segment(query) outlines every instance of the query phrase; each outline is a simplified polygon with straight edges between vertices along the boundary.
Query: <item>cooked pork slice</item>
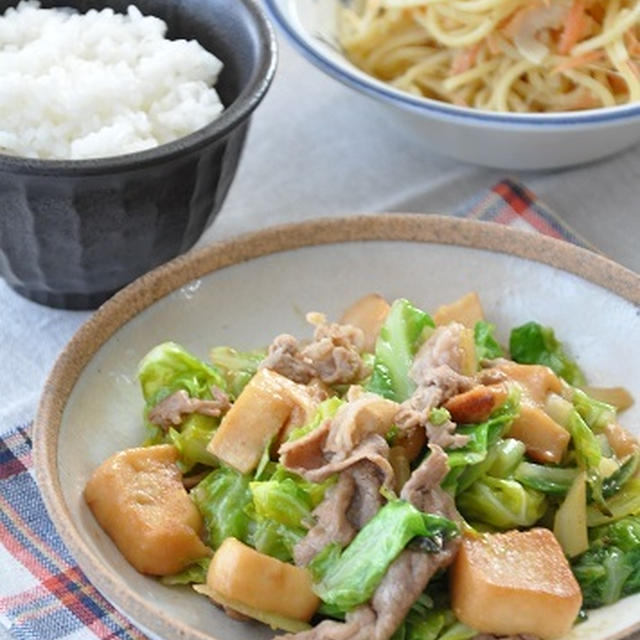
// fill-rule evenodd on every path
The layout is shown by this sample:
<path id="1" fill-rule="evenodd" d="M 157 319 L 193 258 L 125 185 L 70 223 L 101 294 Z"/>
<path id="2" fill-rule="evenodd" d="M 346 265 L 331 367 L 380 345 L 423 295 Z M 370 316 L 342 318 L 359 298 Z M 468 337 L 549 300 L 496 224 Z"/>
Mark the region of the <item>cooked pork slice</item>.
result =
<path id="1" fill-rule="evenodd" d="M 363 460 L 368 460 L 378 468 L 384 479 L 384 485 L 393 487 L 394 475 L 393 469 L 388 459 L 389 451 L 389 445 L 381 435 L 371 434 L 364 439 L 353 451 L 340 455 L 336 455 L 328 461 L 325 459 L 323 464 L 317 467 L 309 468 L 302 466 L 293 466 L 292 462 L 296 459 L 292 455 L 293 447 L 288 451 L 281 449 L 281 463 L 290 470 L 312 482 L 323 482 L 332 475 L 343 471 Z"/>
<path id="2" fill-rule="evenodd" d="M 301 541 L 294 548 L 294 560 L 297 566 L 306 566 L 327 544 L 336 543 L 346 547 L 356 534 L 356 529 L 346 515 L 355 493 L 355 481 L 353 476 L 348 470 L 340 475 L 339 482 L 328 490 L 323 501 L 316 508 L 313 513 L 315 524 Z"/>
<path id="3" fill-rule="evenodd" d="M 291 335 L 285 334 L 278 336 L 270 346 L 266 357 L 259 366 L 269 368 L 299 383 L 308 384 L 314 377 L 326 384 L 350 384 L 358 381 L 369 375 L 361 357 L 365 342 L 362 330 L 352 326 L 326 322 L 326 318 L 321 314 L 311 313 L 306 317 L 315 327 L 313 340 L 307 343 L 300 342 Z"/>
<path id="4" fill-rule="evenodd" d="M 149 421 L 167 430 L 172 426 L 176 426 L 182 423 L 185 415 L 196 413 L 213 417 L 219 417 L 229 409 L 231 405 L 228 395 L 220 389 L 215 386 L 211 388 L 212 400 L 206 400 L 190 397 L 186 390 L 178 390 L 157 404 L 154 408 L 149 411 L 148 417 Z"/>
<path id="5" fill-rule="evenodd" d="M 372 434 L 386 435 L 392 427 L 399 405 L 374 393 L 363 391 L 360 387 L 352 386 L 348 393 L 348 402 L 340 407 L 332 420 L 329 434 L 325 446 L 325 451 L 330 457 L 337 456 L 343 457 L 348 455 L 367 435 Z"/>
<path id="6" fill-rule="evenodd" d="M 276 337 L 271 345 L 269 346 L 267 355 L 260 365 L 260 368 L 268 368 L 300 384 L 308 384 L 316 375 L 315 369 L 312 362 L 301 353 L 301 347 L 299 341 L 293 336 L 287 334 L 283 334 Z"/>
<path id="7" fill-rule="evenodd" d="M 328 544 L 337 543 L 344 547 L 349 544 L 358 531 L 372 518 L 382 506 L 383 500 L 380 491 L 382 481 L 376 467 L 367 461 L 361 461 L 341 473 L 337 484 L 329 489 L 324 500 L 313 512 L 316 523 L 294 549 L 294 560 L 297 565 L 305 566 Z"/>
<path id="8" fill-rule="evenodd" d="M 464 362 L 465 354 L 461 346 L 463 333 L 468 330 L 460 323 L 453 322 L 437 328 L 422 346 L 416 355 L 413 365 L 410 371 L 410 377 L 419 385 L 428 387 L 431 383 L 430 375 L 432 371 L 442 366 L 448 367 L 455 372 L 462 373 L 464 369 Z"/>
<path id="9" fill-rule="evenodd" d="M 348 508 L 347 517 L 357 531 L 362 529 L 376 514 L 383 505 L 384 500 L 380 492 L 382 480 L 379 468 L 368 460 L 364 460 L 351 467 L 348 472 L 354 480 L 355 491 Z"/>
<path id="10" fill-rule="evenodd" d="M 427 437 L 429 443 L 435 445 L 448 449 L 454 449 L 463 447 L 469 442 L 469 436 L 462 434 L 456 432 L 457 426 L 454 422 L 448 420 L 440 425 L 435 425 L 428 421 L 425 426 Z"/>
<path id="11" fill-rule="evenodd" d="M 429 415 L 430 411 L 441 403 L 443 394 L 437 386 L 419 386 L 413 394 L 405 401 L 401 405 L 395 417 L 395 424 L 402 430 L 409 430 L 418 427 L 424 427 L 429 420 Z"/>

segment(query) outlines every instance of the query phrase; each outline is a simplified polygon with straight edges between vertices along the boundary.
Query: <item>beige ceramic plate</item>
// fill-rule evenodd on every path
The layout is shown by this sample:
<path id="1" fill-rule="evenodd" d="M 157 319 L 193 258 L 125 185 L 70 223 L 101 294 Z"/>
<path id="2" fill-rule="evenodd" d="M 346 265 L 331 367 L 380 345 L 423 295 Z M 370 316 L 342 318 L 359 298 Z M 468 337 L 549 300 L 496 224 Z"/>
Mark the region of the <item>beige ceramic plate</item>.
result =
<path id="1" fill-rule="evenodd" d="M 556 328 L 595 385 L 625 385 L 640 398 L 640 277 L 601 257 L 560 242 L 490 224 L 420 215 L 380 215 L 328 220 L 271 229 L 189 254 L 144 276 L 105 304 L 76 334 L 55 365 L 44 390 L 35 427 L 35 464 L 45 501 L 58 530 L 83 569 L 109 600 L 156 638 L 239 640 L 273 635 L 261 626 L 234 622 L 189 589 L 171 589 L 134 572 L 93 520 L 82 499 L 82 490 L 92 470 L 114 451 L 138 444 L 143 437 L 141 417 L 142 401 L 135 378 L 137 361 L 160 341 L 176 340 L 203 357 L 214 344 L 249 348 L 264 345 L 279 332 L 309 335 L 302 316 L 307 310 L 322 310 L 335 319 L 351 300 L 375 290 L 390 298 L 405 296 L 429 310 L 472 289 L 479 291 L 489 318 L 497 324 L 503 342 L 510 327 L 533 318 Z M 640 627 L 640 595 L 595 613 L 571 635 L 582 640 L 614 640 Z M 623 422 L 638 434 L 639 412 L 637 406 L 626 413 Z"/>

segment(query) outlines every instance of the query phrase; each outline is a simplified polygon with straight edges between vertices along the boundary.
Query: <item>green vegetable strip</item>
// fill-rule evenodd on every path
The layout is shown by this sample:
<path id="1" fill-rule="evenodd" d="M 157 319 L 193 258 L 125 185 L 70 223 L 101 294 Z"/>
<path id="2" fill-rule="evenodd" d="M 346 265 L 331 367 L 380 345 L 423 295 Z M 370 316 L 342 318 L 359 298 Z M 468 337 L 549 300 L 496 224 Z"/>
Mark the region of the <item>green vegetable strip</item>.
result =
<path id="1" fill-rule="evenodd" d="M 485 476 L 457 497 L 456 503 L 463 516 L 470 521 L 485 523 L 502 530 L 532 526 L 544 515 L 547 507 L 547 502 L 543 493 L 525 487 L 514 479 L 504 479 Z"/>
<path id="2" fill-rule="evenodd" d="M 327 399 L 320 403 L 314 416 L 309 423 L 291 431 L 286 441 L 290 442 L 300 438 L 314 430 L 319 426 L 327 419 L 332 418 L 340 407 L 344 404 L 343 400 L 336 396 Z"/>
<path id="3" fill-rule="evenodd" d="M 586 393 L 579 389 L 573 389 L 572 402 L 576 410 L 591 429 L 596 432 L 602 431 L 608 424 L 615 421 L 616 417 L 616 410 L 613 406 L 590 397 Z"/>
<path id="4" fill-rule="evenodd" d="M 587 525 L 591 527 L 607 524 L 631 515 L 635 516 L 640 514 L 640 478 L 635 477 L 630 479 L 619 492 L 607 500 L 607 506 L 610 514 L 604 514 L 592 505 L 589 505 L 587 509 Z"/>
<path id="5" fill-rule="evenodd" d="M 512 438 L 508 438 L 503 440 L 499 440 L 495 446 L 495 455 L 494 460 L 487 472 L 491 476 L 504 478 L 510 476 L 515 470 L 523 459 L 527 447 L 520 441 Z"/>
<path id="6" fill-rule="evenodd" d="M 188 415 L 180 426 L 180 431 L 170 428 L 168 435 L 169 441 L 178 449 L 180 456 L 178 464 L 183 473 L 190 471 L 196 464 L 200 463 L 213 467 L 217 466 L 217 460 L 207 451 L 207 447 L 215 430 L 219 424 L 219 420 L 211 417 L 199 414 Z"/>
<path id="7" fill-rule="evenodd" d="M 232 398 L 237 398 L 240 394 L 246 385 L 255 374 L 261 361 L 266 357 L 266 351 L 262 350 L 256 350 L 244 352 L 239 352 L 232 348 L 222 346 L 212 349 L 210 356 L 214 365 L 224 376 L 228 391 Z"/>
<path id="8" fill-rule="evenodd" d="M 475 323 L 474 332 L 474 339 L 477 359 L 479 363 L 482 359 L 493 359 L 501 357 L 504 355 L 502 348 L 496 340 L 493 334 L 495 330 L 495 326 L 484 321 L 479 321 Z"/>
<path id="9" fill-rule="evenodd" d="M 220 546 L 226 537 L 234 537 L 246 543 L 249 539 L 252 523 L 247 511 L 252 502 L 252 497 L 249 485 L 249 478 L 229 468 L 222 467 L 213 471 L 191 491 L 191 496 L 203 517 L 208 534 L 208 542 L 214 549 Z"/>
<path id="10" fill-rule="evenodd" d="M 567 493 L 579 472 L 578 468 L 566 468 L 554 467 L 526 462 L 523 462 L 519 464 L 514 473 L 514 478 L 527 487 L 549 494 L 563 496 Z"/>
<path id="11" fill-rule="evenodd" d="M 313 505 L 307 493 L 290 478 L 281 481 L 251 482 L 249 486 L 253 499 L 254 507 L 258 516 L 272 520 L 289 527 L 302 527 L 304 521 L 310 518 Z"/>
<path id="12" fill-rule="evenodd" d="M 577 411 L 573 410 L 569 415 L 567 428 L 570 433 L 579 466 L 587 471 L 587 479 L 591 492 L 592 497 L 603 513 L 609 513 L 609 508 L 604 499 L 602 480 L 599 469 L 602 458 L 600 444 L 597 437 Z"/>
<path id="13" fill-rule="evenodd" d="M 436 326 L 429 315 L 418 309 L 405 299 L 398 299 L 393 303 L 376 343 L 373 373 L 367 385 L 367 389 L 389 399 L 399 402 L 406 400 L 415 390 L 415 385 L 408 375 L 416 352 L 424 341 L 428 331 Z"/>
<path id="14" fill-rule="evenodd" d="M 585 608 L 594 608 L 610 604 L 623 597 L 640 591 L 640 517 L 627 517 L 605 526 L 599 527 L 591 533 L 591 544 L 586 552 L 572 561 L 572 569 L 582 589 Z"/>
<path id="15" fill-rule="evenodd" d="M 512 359 L 518 363 L 529 364 L 540 364 L 548 366 L 557 374 L 573 385 L 579 386 L 585 383 L 584 376 L 575 362 L 571 360 L 561 344 L 556 338 L 554 332 L 551 328 L 542 326 L 535 322 L 530 322 L 511 330 L 509 347 Z"/>
<path id="16" fill-rule="evenodd" d="M 178 573 L 161 577 L 162 584 L 169 586 L 194 584 L 202 584 L 206 583 L 207 572 L 212 558 L 203 558 L 188 566 L 182 571 Z"/>
<path id="17" fill-rule="evenodd" d="M 608 498 L 618 493 L 631 478 L 634 477 L 638 469 L 640 461 L 640 453 L 636 452 L 626 460 L 619 470 L 603 481 L 602 486 L 603 497 Z"/>
<path id="18" fill-rule="evenodd" d="M 348 547 L 341 553 L 334 547 L 322 553 L 312 562 L 310 567 L 317 580 L 313 588 L 323 601 L 347 611 L 369 600 L 389 566 L 405 547 L 409 541 L 418 536 L 432 538 L 448 538 L 457 534 L 457 526 L 445 518 L 421 512 L 408 502 L 397 500 L 386 504 L 358 534 Z"/>
<path id="19" fill-rule="evenodd" d="M 203 362 L 176 343 L 166 342 L 157 346 L 148 353 L 139 364 L 138 375 L 144 397 L 149 406 L 153 406 L 162 399 L 174 392 L 183 389 L 187 391 L 191 397 L 204 398 L 211 398 L 210 387 L 214 385 L 224 390 L 226 386 L 223 376 L 215 368 Z"/>

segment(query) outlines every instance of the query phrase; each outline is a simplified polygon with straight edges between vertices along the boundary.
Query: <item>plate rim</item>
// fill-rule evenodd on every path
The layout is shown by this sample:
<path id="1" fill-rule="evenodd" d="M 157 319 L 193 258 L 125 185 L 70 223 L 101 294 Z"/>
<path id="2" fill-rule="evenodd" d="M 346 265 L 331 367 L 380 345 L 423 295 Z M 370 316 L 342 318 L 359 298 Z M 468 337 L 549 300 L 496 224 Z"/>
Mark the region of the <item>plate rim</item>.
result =
<path id="1" fill-rule="evenodd" d="M 173 637 L 177 634 L 186 640 L 215 640 L 215 636 L 206 635 L 150 606 L 113 573 L 105 572 L 74 526 L 62 492 L 57 465 L 58 437 L 67 401 L 84 369 L 98 351 L 118 330 L 143 311 L 190 281 L 230 266 L 264 256 L 307 247 L 355 242 L 390 241 L 459 246 L 501 253 L 544 264 L 572 274 L 610 291 L 640 308 L 640 275 L 596 253 L 561 240 L 495 223 L 429 214 L 388 213 L 312 219 L 303 222 L 278 225 L 236 236 L 184 254 L 156 268 L 134 281 L 105 303 L 77 330 L 58 357 L 45 382 L 33 427 L 33 455 L 37 482 L 47 510 L 60 536 L 80 567 L 104 597 L 129 619 L 161 637 Z M 640 617 L 635 623 L 609 640 L 629 635 L 640 628 Z M 119 603 L 125 600 L 126 613 Z"/>

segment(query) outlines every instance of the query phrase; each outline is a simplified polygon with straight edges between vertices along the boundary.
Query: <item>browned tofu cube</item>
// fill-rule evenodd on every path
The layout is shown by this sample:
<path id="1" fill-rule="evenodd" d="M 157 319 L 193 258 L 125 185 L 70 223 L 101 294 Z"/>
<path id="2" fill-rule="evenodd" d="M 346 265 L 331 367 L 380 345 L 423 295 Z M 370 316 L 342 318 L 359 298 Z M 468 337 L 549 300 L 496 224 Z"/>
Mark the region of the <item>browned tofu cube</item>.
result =
<path id="1" fill-rule="evenodd" d="M 519 383 L 534 403 L 539 404 L 543 404 L 550 392 L 560 394 L 563 389 L 563 383 L 550 368 L 542 365 L 537 365 L 521 364 L 513 362 L 504 362 L 497 367 L 502 371 L 511 379 Z"/>
<path id="2" fill-rule="evenodd" d="M 386 319 L 390 308 L 390 306 L 384 298 L 377 294 L 370 294 L 358 300 L 345 311 L 340 320 L 341 324 L 346 324 L 355 326 L 361 329 L 365 336 L 364 350 L 368 352 L 373 352 L 380 330 Z"/>
<path id="3" fill-rule="evenodd" d="M 526 532 L 514 531 L 498 534 L 486 534 L 476 539 L 465 538 L 451 570 L 451 591 L 453 611 L 463 623 L 482 633 L 504 636 L 531 634 L 546 640 L 563 636 L 571 629 L 582 604 L 582 594 L 561 548 L 550 530 L 537 528 Z"/>
<path id="4" fill-rule="evenodd" d="M 311 574 L 305 569 L 281 561 L 256 551 L 234 538 L 227 538 L 216 552 L 209 568 L 207 579 L 207 585 L 214 595 L 219 593 L 225 600 L 241 603 L 245 607 L 263 612 L 269 612 L 285 618 L 306 621 L 310 619 L 320 603 L 319 599 L 313 591 Z"/>
<path id="5" fill-rule="evenodd" d="M 438 326 L 444 325 L 453 321 L 458 322 L 471 329 L 475 327 L 476 322 L 484 320 L 484 315 L 480 300 L 476 292 L 470 292 L 452 303 L 440 306 L 433 315 L 434 322 Z"/>
<path id="6" fill-rule="evenodd" d="M 293 415 L 300 424 L 312 418 L 317 405 L 304 385 L 300 385 L 269 369 L 261 369 L 254 376 L 225 415 L 207 447 L 208 451 L 224 463 L 243 473 L 249 473 L 256 468 L 267 445 L 279 435 L 289 424 Z"/>
<path id="7" fill-rule="evenodd" d="M 463 424 L 483 422 L 489 417 L 491 413 L 505 402 L 508 394 L 508 389 L 503 385 L 479 385 L 467 391 L 456 395 L 447 400 L 444 406 L 450 413 L 453 421 Z"/>
<path id="8" fill-rule="evenodd" d="M 519 440 L 525 444 L 527 454 L 535 460 L 544 463 L 561 463 L 571 438 L 569 432 L 549 417 L 543 410 L 538 407 L 522 403 L 520 409 L 520 414 L 513 422 L 508 432 L 509 437 Z"/>
<path id="9" fill-rule="evenodd" d="M 202 527 L 202 519 L 196 507 L 189 497 L 181 481 L 181 473 L 176 464 L 178 453 L 173 445 L 160 445 L 151 447 L 128 449 L 118 453 L 106 460 L 95 470 L 84 491 L 85 500 L 99 523 L 129 562 L 142 574 L 165 575 L 177 573 L 193 562 L 211 554 L 210 549 L 200 540 L 199 533 Z"/>

